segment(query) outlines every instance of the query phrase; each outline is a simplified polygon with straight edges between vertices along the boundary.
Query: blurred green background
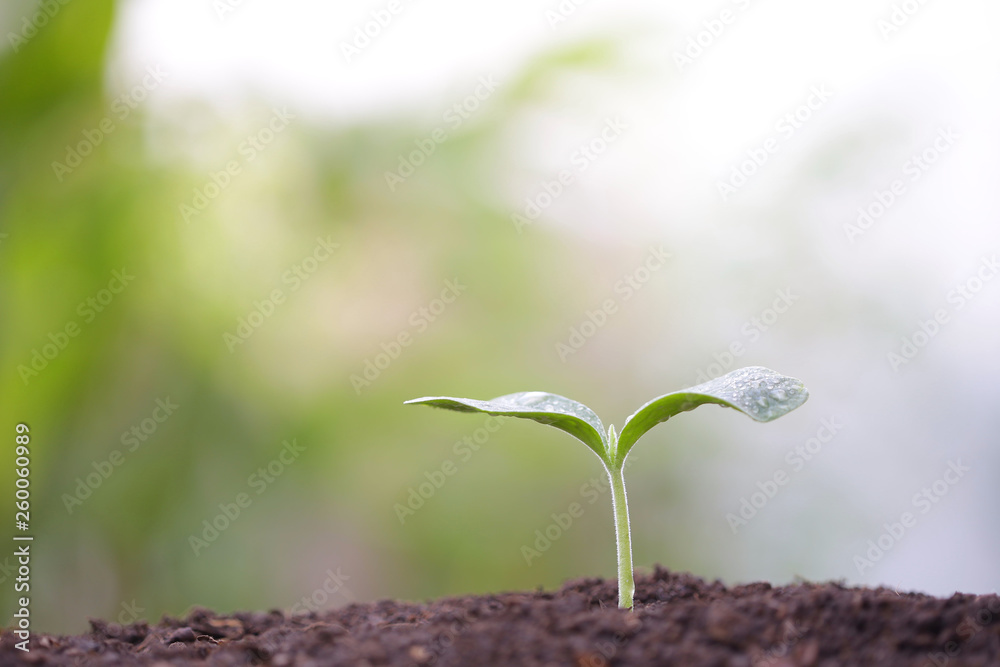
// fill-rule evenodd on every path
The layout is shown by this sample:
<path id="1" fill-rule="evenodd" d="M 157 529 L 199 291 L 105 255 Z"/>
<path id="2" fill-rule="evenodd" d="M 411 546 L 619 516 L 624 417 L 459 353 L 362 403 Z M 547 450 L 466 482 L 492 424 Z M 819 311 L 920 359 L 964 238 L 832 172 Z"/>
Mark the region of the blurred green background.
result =
<path id="1" fill-rule="evenodd" d="M 677 204 L 668 216 L 643 211 L 650 191 L 681 202 L 697 164 L 645 144 L 654 119 L 637 112 L 589 171 L 576 171 L 575 149 L 600 136 L 620 96 L 647 89 L 677 101 L 671 121 L 701 113 L 666 50 L 637 55 L 635 47 L 663 37 L 625 25 L 552 41 L 507 66 L 501 85 L 454 127 L 446 110 L 475 94 L 480 76 L 459 76 L 418 103 L 351 118 L 322 119 L 291 106 L 289 122 L 273 120 L 284 105 L 262 93 L 233 106 L 150 90 L 150 102 L 133 99 L 146 70 L 123 82 L 109 54 L 120 7 L 110 1 L 72 0 L 29 40 L 0 52 L 0 380 L 4 429 L 26 421 L 33 436 L 34 610 L 37 629 L 81 632 L 88 616 L 127 620 L 182 613 L 195 603 L 219 610 L 293 608 L 305 597 L 321 607 L 386 597 L 412 598 L 558 585 L 569 577 L 615 574 L 610 496 L 599 488 L 600 465 L 583 447 L 558 431 L 510 421 L 484 441 L 485 418 L 401 406 L 420 395 L 494 396 L 521 390 L 553 391 L 583 401 L 616 425 L 645 401 L 724 367 L 760 364 L 805 379 L 814 397 L 802 410 L 766 428 L 716 408 L 704 408 L 656 430 L 636 449 L 629 474 L 635 562 L 730 578 L 858 577 L 850 560 L 956 447 L 979 451 L 996 423 L 987 408 L 930 398 L 929 385 L 992 387 L 983 377 L 998 357 L 981 333 L 995 320 L 996 288 L 918 360 L 927 365 L 903 378 L 886 365 L 885 356 L 977 261 L 996 231 L 975 221 L 995 206 L 983 203 L 967 220 L 966 247 L 923 261 L 938 244 L 936 221 L 859 249 L 845 242 L 841 224 L 895 166 L 933 121 L 904 107 L 834 108 L 754 192 L 733 206 Z M 832 415 L 847 423 L 823 461 L 804 471 L 745 532 L 734 535 L 724 518 Z M 897 569 L 875 573 L 906 586 L 985 587 L 997 582 L 987 567 L 968 566 L 969 580 L 921 580 L 935 557 L 919 540 L 935 541 L 929 519 Z M 970 485 L 942 518 L 972 553 L 997 544 L 986 519 L 969 508 L 996 495 Z M 565 168 L 575 175 L 551 209 L 520 231 L 512 219 Z M 522 552 L 574 501 L 585 513 L 529 565 Z M 390 189 L 386 178 L 438 129 L 448 135 L 411 175 Z M 615 309 L 577 352 L 558 348 L 609 298 Z M 35 5 L 15 2 L 5 12 L 5 34 L 17 33 Z M 790 289 L 797 301 L 773 323 L 757 327 L 781 291 Z M 725 139 L 721 161 L 737 161 L 752 139 Z M 651 247 L 671 254 L 664 266 L 643 273 Z M 563 132 L 562 146 L 538 158 L 538 141 Z M 938 436 L 958 420 L 968 428 L 961 442 Z M 452 303 L 436 302 L 451 280 L 465 287 Z M 422 486 L 428 498 L 412 514 L 400 512 Z M 798 86 L 774 107 L 782 110 L 809 92 Z M 698 184 L 711 198 L 725 169 Z M 337 592 L 317 596 L 332 572 L 340 577 Z M 11 608 L 8 572 L 3 571 L 3 613 Z M 725 356 L 732 341 L 746 345 L 740 359 Z M 624 158 L 643 162 L 618 180 Z M 456 444 L 466 437 L 484 439 L 478 450 Z M 3 466 L 0 484 L 12 489 L 11 465 Z M 713 152 L 706 136 L 684 139 Z M 12 522 L 11 504 L 4 500 L 0 520 Z M 132 277 L 118 293 L 117 271 Z M 225 526 L 214 539 L 204 522 Z M 458 473 L 441 478 L 447 460 Z M 642 289 L 622 288 L 630 275 Z"/>

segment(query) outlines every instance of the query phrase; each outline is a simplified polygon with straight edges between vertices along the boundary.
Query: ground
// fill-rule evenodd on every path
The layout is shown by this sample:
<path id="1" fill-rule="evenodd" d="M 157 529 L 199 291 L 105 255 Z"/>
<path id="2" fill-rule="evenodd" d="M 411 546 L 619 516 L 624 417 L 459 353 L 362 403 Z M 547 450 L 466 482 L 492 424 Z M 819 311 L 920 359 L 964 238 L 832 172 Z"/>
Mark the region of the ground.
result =
<path id="1" fill-rule="evenodd" d="M 799 584 L 778 588 L 762 582 L 731 588 L 660 568 L 636 580 L 635 611 L 619 610 L 616 605 L 616 582 L 599 579 L 574 580 L 554 592 L 522 592 L 440 599 L 425 604 L 391 601 L 357 604 L 325 612 L 291 616 L 278 611 L 222 615 L 196 608 L 183 619 L 165 618 L 155 627 L 142 622 L 127 626 L 93 620 L 91 632 L 77 636 L 33 636 L 30 654 L 18 651 L 7 631 L 0 642 L 0 665 L 265 665 L 305 667 L 326 665 L 377 666 L 547 666 L 600 667 L 654 665 L 741 667 L 769 667 L 862 665 L 936 667 L 1000 665 L 1000 596 L 961 595 L 939 598 L 884 589 L 850 588 L 837 584 Z"/>

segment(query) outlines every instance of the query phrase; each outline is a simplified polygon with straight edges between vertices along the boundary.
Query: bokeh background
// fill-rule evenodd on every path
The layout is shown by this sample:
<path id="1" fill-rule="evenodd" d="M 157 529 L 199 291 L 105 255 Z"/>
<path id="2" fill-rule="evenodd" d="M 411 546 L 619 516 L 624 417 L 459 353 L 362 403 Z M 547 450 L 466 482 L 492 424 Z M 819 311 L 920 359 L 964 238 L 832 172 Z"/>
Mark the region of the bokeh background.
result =
<path id="1" fill-rule="evenodd" d="M 485 418 L 401 405 L 423 394 L 490 397 L 521 390 L 550 390 L 582 401 L 617 425 L 645 400 L 743 365 L 764 365 L 805 380 L 813 396 L 803 408 L 768 426 L 709 406 L 657 428 L 635 449 L 628 474 L 636 565 L 658 564 L 725 581 L 831 579 L 939 593 L 994 591 L 998 583 L 1000 280 L 992 280 L 1000 239 L 1000 43 L 995 39 L 1000 7 L 985 0 L 800 3 L 787 0 L 717 2 L 510 2 L 488 6 L 451 0 L 330 3 L 317 0 L 7 0 L 0 7 L 0 404 L 10 444 L 18 421 L 30 424 L 33 438 L 33 611 L 36 630 L 82 632 L 88 617 L 157 619 L 201 604 L 221 611 L 337 605 L 386 597 L 409 599 L 557 585 L 570 577 L 615 575 L 612 512 L 598 461 L 564 433 L 510 421 L 487 437 Z M 917 522 L 865 567 L 857 561 L 906 510 Z M 13 444 L 0 471 L 4 533 L 13 525 Z M 10 557 L 0 571 L 4 618 L 14 610 Z M 585 510 L 565 531 L 550 526 L 575 501 Z M 757 491 L 782 470 L 788 481 L 762 503 Z M 536 557 L 524 556 L 545 531 L 558 536 Z M 761 505 L 745 524 L 734 523 L 744 499 Z M 218 518 L 239 496 L 249 501 L 232 521 Z M 970 470 L 939 484 L 950 463 Z M 859 226 L 859 206 L 877 214 Z"/>

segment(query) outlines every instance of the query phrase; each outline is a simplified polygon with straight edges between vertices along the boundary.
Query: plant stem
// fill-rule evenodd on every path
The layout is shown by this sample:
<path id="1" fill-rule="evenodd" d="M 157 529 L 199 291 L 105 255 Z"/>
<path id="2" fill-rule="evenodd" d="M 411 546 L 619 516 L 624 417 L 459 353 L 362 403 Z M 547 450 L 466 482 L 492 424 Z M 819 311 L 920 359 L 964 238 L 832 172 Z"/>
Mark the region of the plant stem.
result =
<path id="1" fill-rule="evenodd" d="M 619 608 L 633 609 L 633 599 L 634 587 L 629 518 L 622 465 L 616 465 L 608 468 L 610 481 L 615 522 L 617 546 L 619 597 Z"/>

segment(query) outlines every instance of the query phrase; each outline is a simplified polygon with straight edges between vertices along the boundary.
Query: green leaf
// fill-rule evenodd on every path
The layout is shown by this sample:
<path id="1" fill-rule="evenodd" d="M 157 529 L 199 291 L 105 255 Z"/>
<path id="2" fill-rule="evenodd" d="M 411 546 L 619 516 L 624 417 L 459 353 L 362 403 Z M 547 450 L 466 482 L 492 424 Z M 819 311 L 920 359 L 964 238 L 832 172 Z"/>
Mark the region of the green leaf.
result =
<path id="1" fill-rule="evenodd" d="M 651 428 L 681 412 L 688 411 L 704 404 L 716 404 L 735 409 L 760 422 L 767 422 L 779 418 L 803 404 L 808 399 L 808 392 L 801 380 L 781 375 L 769 369 L 757 366 L 738 369 L 711 381 L 657 398 L 647 403 L 627 419 L 619 437 L 615 461 L 620 465 L 635 442 Z"/>
<path id="2" fill-rule="evenodd" d="M 610 457 L 603 426 L 597 415 L 587 406 L 559 395 L 542 392 L 519 392 L 484 401 L 472 399 L 445 397 L 427 397 L 410 400 L 404 404 L 423 404 L 463 412 L 478 412 L 493 415 L 525 418 L 556 427 L 576 437 L 589 447 L 606 463 Z"/>

